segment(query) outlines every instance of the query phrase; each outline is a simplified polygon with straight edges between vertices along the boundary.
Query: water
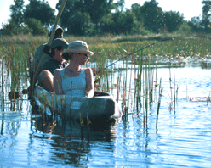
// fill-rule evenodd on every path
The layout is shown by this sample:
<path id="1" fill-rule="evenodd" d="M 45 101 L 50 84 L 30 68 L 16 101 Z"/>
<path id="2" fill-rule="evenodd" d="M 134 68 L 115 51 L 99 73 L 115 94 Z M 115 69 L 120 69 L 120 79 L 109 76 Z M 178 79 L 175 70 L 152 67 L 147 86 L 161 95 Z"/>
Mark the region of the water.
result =
<path id="1" fill-rule="evenodd" d="M 166 67 L 161 67 L 157 69 L 158 79 L 162 78 L 163 95 L 158 117 L 157 114 L 157 102 L 152 103 L 149 107 L 147 121 L 145 123 L 142 108 L 137 111 L 129 110 L 129 116 L 123 117 L 120 122 L 113 125 L 108 125 L 102 128 L 85 126 L 82 128 L 80 124 L 73 122 L 67 122 L 59 117 L 45 116 L 37 114 L 35 109 L 31 116 L 32 107 L 30 101 L 25 97 L 21 100 L 14 102 L 10 102 L 5 96 L 4 105 L 1 102 L 0 123 L 0 167 L 106 167 L 189 167 L 210 167 L 211 163 L 211 127 L 210 123 L 211 119 L 211 102 L 205 101 L 211 91 L 211 85 L 210 68 L 201 68 L 201 62 L 196 63 L 190 62 L 183 67 L 171 68 L 172 86 L 175 79 L 175 85 L 179 87 L 177 102 L 175 106 L 171 102 L 171 92 L 169 80 L 169 69 Z M 186 98 L 197 98 L 196 101 L 190 101 Z M 113 90 L 114 96 L 117 91 Z"/>

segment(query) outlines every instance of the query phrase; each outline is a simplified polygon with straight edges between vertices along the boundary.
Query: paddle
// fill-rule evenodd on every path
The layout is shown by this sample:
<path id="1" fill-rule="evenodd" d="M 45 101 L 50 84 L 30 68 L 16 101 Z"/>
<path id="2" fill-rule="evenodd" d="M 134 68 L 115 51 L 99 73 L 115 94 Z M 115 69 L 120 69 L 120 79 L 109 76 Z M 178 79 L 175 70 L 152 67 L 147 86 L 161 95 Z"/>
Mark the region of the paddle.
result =
<path id="1" fill-rule="evenodd" d="M 43 64 L 44 61 L 47 54 L 43 53 L 42 56 L 41 60 L 40 60 L 36 71 L 35 72 L 35 73 L 32 78 L 31 83 L 31 96 L 33 96 L 33 92 L 37 78 L 37 77 L 39 74 L 41 70 L 42 69 L 40 69 Z M 60 8 L 59 13 L 57 15 L 54 25 L 53 30 L 52 30 L 50 38 L 48 44 L 50 46 L 54 38 L 54 34 L 56 29 L 56 27 L 58 24 L 63 10 L 66 4 L 66 1 L 68 0 L 63 0 L 61 5 Z"/>

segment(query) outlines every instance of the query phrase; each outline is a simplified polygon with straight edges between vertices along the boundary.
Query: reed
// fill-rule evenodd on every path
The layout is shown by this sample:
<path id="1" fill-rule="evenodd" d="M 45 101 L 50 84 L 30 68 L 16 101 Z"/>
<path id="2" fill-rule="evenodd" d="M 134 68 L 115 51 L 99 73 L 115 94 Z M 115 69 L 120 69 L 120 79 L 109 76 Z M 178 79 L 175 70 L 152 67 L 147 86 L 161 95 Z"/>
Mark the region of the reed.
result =
<path id="1" fill-rule="evenodd" d="M 2 74 L 2 93 L 4 93 L 4 63 L 2 58 L 2 70 L 1 68 Z M 4 107 L 4 94 L 2 97 L 2 107 Z M 4 109 L 3 110 L 4 112 Z"/>
<path id="2" fill-rule="evenodd" d="M 159 97 L 157 105 L 157 117 L 159 115 L 159 111 L 161 102 L 162 94 L 162 78 L 160 78 L 159 92 Z"/>
<path id="3" fill-rule="evenodd" d="M 147 124 L 148 109 L 153 102 L 157 99 L 157 116 L 159 113 L 162 92 L 161 79 L 159 85 L 158 82 L 157 66 L 160 58 L 168 59 L 170 62 L 172 58 L 180 57 L 185 59 L 189 57 L 196 58 L 210 57 L 210 50 L 211 40 L 206 37 L 171 37 L 164 41 L 164 40 L 158 38 L 134 37 L 124 36 L 126 37 L 115 37 L 111 36 L 105 37 L 73 37 L 69 36 L 64 38 L 69 42 L 79 40 L 86 41 L 89 45 L 89 49 L 95 53 L 95 55 L 91 56 L 89 61 L 91 65 L 96 77 L 99 77 L 98 83 L 99 87 L 99 90 L 103 91 L 112 92 L 114 82 L 116 79 L 117 86 L 116 90 L 117 96 L 117 101 L 122 101 L 122 108 L 128 109 L 130 102 L 134 104 L 134 109 L 139 113 L 143 105 L 144 120 Z M 0 38 L 0 58 L 6 58 L 6 62 L 8 69 L 9 76 L 11 76 L 10 90 L 19 92 L 22 86 L 23 80 L 27 84 L 23 87 L 27 87 L 29 74 L 28 69 L 30 66 L 30 61 L 37 47 L 48 41 L 48 37 L 25 37 L 16 36 L 12 37 L 7 37 Z M 171 64 L 169 64 L 169 86 L 171 94 L 171 102 L 174 102 L 174 111 L 178 95 L 179 86 L 176 87 L 175 77 L 173 85 L 172 84 Z M 121 62 L 123 67 L 108 67 L 111 63 L 116 61 Z M 2 86 L 5 86 L 3 76 L 3 69 L 5 69 L 2 63 Z M 134 88 L 133 99 L 133 103 L 131 100 L 131 92 Z M 134 71 L 134 79 L 131 77 Z M 117 75 L 117 79 L 114 78 L 115 74 Z M 151 66 L 155 64 L 155 69 Z M 128 111 L 124 114 L 128 116 Z M 117 70 L 114 72 L 111 70 L 113 69 Z M 131 60 L 129 56 L 133 56 Z M 122 100 L 120 98 L 122 94 Z"/>
<path id="4" fill-rule="evenodd" d="M 133 62 L 133 56 L 132 58 L 131 67 L 129 77 L 130 77 L 129 82 L 128 96 L 127 100 L 128 100 L 127 108 L 128 106 L 129 108 L 130 102 L 130 97 L 131 93 L 130 95 L 131 91 L 132 87 L 131 89 L 132 81 L 132 76 L 133 68 L 132 70 Z"/>

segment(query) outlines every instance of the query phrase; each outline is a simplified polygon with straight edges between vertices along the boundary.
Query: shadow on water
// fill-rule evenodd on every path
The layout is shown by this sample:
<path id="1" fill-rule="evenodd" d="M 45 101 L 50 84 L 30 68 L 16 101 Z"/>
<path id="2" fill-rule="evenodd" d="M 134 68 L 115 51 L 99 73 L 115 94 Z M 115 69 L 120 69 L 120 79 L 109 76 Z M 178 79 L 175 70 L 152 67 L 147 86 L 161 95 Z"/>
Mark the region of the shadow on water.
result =
<path id="1" fill-rule="evenodd" d="M 4 101 L 3 110 L 0 114 L 0 162 L 1 160 L 0 166 L 13 167 L 21 167 L 25 165 L 32 166 L 34 165 L 39 166 L 43 165 L 47 166 L 58 165 L 67 165 L 83 167 L 89 165 L 89 159 L 92 155 L 93 150 L 103 152 L 103 150 L 112 152 L 114 147 L 112 144 L 116 141 L 116 127 L 115 123 L 109 123 L 99 127 L 95 125 L 82 125 L 79 123 L 68 118 L 64 118 L 57 115 L 47 115 L 45 111 L 41 110 L 34 101 L 24 100 L 12 100 L 12 104 L 11 101 Z M 102 143 L 105 147 L 105 150 L 101 148 Z M 24 112 L 23 108 L 27 110 Z"/>
<path id="2" fill-rule="evenodd" d="M 201 64 L 202 69 L 209 70 L 211 69 L 211 62 L 209 61 L 202 61 Z"/>
<path id="3" fill-rule="evenodd" d="M 63 117 L 59 115 L 53 114 L 55 115 L 48 115 L 42 110 L 33 102 L 33 107 L 33 120 L 34 122 L 32 128 L 32 132 L 30 136 L 32 140 L 38 139 L 43 142 L 48 141 L 49 143 L 49 151 L 50 155 L 49 162 L 56 164 L 61 164 L 61 163 L 66 165 L 70 164 L 72 165 L 83 166 L 87 164 L 88 158 L 90 154 L 92 146 L 99 143 L 103 143 L 103 142 L 108 144 L 107 149 L 112 151 L 113 146 L 109 144 L 112 142 L 115 142 L 116 136 L 116 123 L 108 123 L 100 127 L 96 125 L 83 125 L 69 118 Z"/>
<path id="4" fill-rule="evenodd" d="M 65 166 L 78 167 L 91 167 L 104 166 L 110 163 L 110 167 L 127 166 L 139 166 L 148 167 L 152 166 L 160 167 L 164 166 L 169 167 L 173 166 L 177 167 L 182 166 L 196 166 L 199 164 L 206 164 L 210 163 L 210 150 L 203 144 L 208 144 L 210 140 L 210 117 L 209 113 L 210 107 L 209 103 L 205 101 L 198 102 L 187 102 L 187 95 L 192 96 L 197 96 L 201 93 L 209 91 L 210 85 L 209 70 L 209 62 L 204 63 L 201 67 L 201 62 L 195 63 L 195 61 L 192 69 L 187 63 L 185 66 L 176 64 L 168 69 L 168 65 L 158 64 L 154 64 L 157 66 L 148 66 L 142 65 L 142 69 L 131 71 L 132 67 L 136 68 L 136 64 L 132 62 L 127 64 L 127 68 L 115 72 L 111 71 L 111 75 L 112 79 L 107 78 L 106 82 L 118 83 L 120 87 L 113 88 L 112 92 L 116 94 L 119 99 L 119 105 L 125 100 L 128 111 L 119 125 L 115 123 L 107 123 L 101 127 L 89 124 L 82 124 L 58 115 L 47 115 L 49 110 L 43 110 L 38 107 L 35 102 L 27 100 L 21 94 L 21 98 L 16 100 L 9 100 L 8 95 L 9 88 L 5 94 L 2 90 L 0 109 L 0 167 L 22 167 L 26 166 L 45 167 Z M 179 97 L 176 96 L 177 90 L 179 87 Z M 162 95 L 162 100 L 159 107 L 159 99 Z M 145 92 L 149 95 L 144 97 Z M 129 92 L 124 95 L 125 90 Z M 145 75 L 142 79 L 140 75 Z M 180 83 L 178 88 L 176 83 Z"/>

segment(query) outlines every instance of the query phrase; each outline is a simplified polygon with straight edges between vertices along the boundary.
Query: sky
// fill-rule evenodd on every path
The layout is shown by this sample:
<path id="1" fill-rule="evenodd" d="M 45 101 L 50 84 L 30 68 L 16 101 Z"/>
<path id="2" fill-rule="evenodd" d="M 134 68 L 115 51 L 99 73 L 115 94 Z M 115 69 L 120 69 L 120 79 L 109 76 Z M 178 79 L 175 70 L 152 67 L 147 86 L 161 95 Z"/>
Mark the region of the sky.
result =
<path id="1" fill-rule="evenodd" d="M 178 12 L 181 14 L 184 14 L 185 20 L 191 20 L 192 17 L 202 15 L 202 0 L 157 0 L 158 6 L 162 8 L 163 11 L 170 11 L 170 10 Z M 14 0 L 0 0 L 0 28 L 2 28 L 2 23 L 6 24 L 8 20 L 10 17 L 10 13 L 9 6 L 12 4 L 14 4 Z M 125 3 L 124 8 L 131 9 L 131 5 L 134 3 L 140 3 L 141 7 L 143 5 L 146 0 L 130 0 L 125 0 Z M 56 3 L 60 2 L 58 1 L 60 0 L 46 0 L 44 1 L 48 1 L 51 7 L 55 9 Z M 27 4 L 29 0 L 25 0 L 25 4 Z M 151 1 L 149 0 L 147 0 L 147 1 Z"/>

